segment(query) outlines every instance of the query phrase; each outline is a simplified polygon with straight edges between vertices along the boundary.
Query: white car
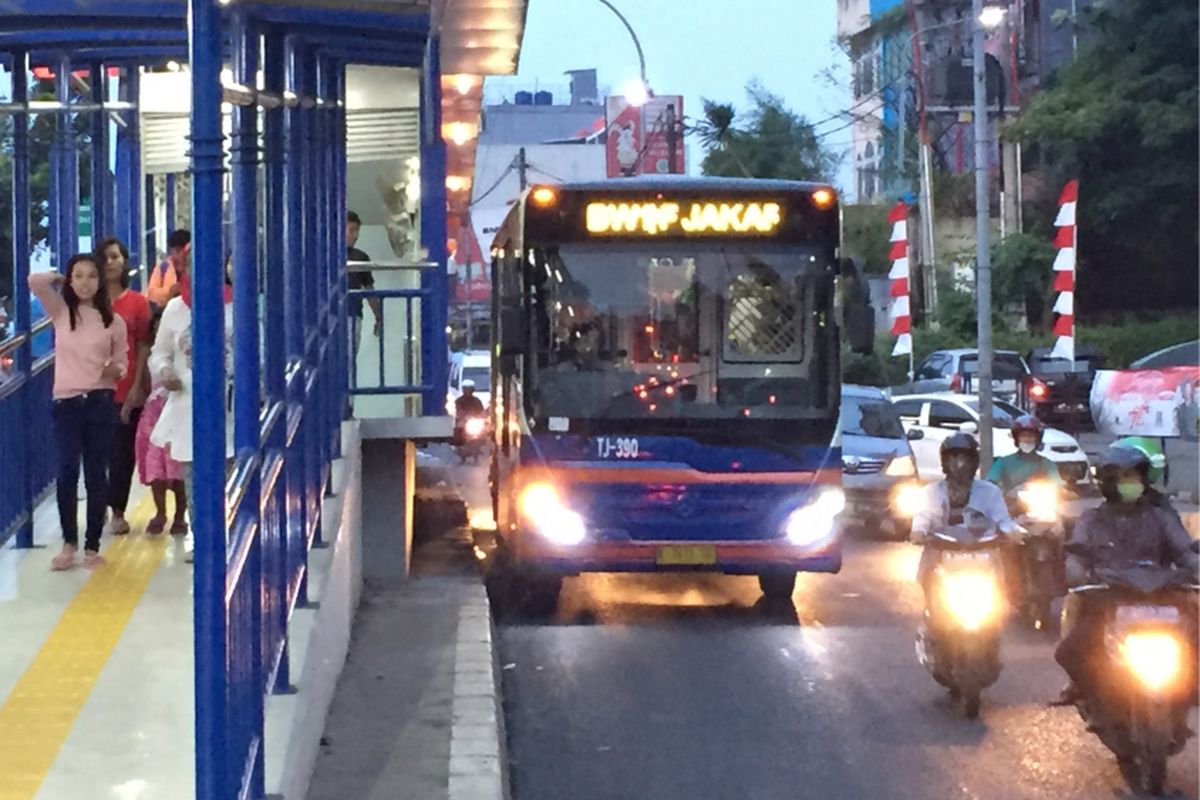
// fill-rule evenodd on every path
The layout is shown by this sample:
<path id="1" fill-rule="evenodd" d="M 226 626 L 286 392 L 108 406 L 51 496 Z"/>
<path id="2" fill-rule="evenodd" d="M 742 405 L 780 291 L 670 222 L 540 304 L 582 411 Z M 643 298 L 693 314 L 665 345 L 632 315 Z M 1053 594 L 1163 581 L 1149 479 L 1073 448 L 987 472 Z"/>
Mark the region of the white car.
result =
<path id="1" fill-rule="evenodd" d="M 906 430 L 920 429 L 924 437 L 910 441 L 920 478 L 927 481 L 941 478 L 940 447 L 943 441 L 954 433 L 963 432 L 978 436 L 980 415 L 977 396 L 952 393 L 895 396 L 891 400 Z M 1090 465 L 1086 454 L 1074 437 L 1056 429 L 1046 427 L 1040 453 L 1055 464 L 1067 484 L 1085 484 L 1091 480 Z M 1010 429 L 1013 420 L 1026 413 L 1010 403 L 1000 400 L 993 400 L 993 453 L 996 458 L 1016 452 Z"/>

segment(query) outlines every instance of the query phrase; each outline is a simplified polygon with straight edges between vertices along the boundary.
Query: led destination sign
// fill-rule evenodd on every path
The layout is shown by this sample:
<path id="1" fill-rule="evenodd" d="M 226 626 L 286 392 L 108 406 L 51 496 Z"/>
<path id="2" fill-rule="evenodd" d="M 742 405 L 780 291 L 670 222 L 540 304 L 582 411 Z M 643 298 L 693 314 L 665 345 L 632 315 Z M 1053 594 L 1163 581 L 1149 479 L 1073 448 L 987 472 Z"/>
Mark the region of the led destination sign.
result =
<path id="1" fill-rule="evenodd" d="M 598 236 L 609 235 L 681 236 L 721 234 L 744 234 L 751 236 L 776 233 L 783 222 L 783 210 L 780 203 L 771 201 L 731 202 L 714 202 L 696 201 L 686 202 L 657 201 L 653 202 L 589 202 L 584 210 L 587 233 Z"/>

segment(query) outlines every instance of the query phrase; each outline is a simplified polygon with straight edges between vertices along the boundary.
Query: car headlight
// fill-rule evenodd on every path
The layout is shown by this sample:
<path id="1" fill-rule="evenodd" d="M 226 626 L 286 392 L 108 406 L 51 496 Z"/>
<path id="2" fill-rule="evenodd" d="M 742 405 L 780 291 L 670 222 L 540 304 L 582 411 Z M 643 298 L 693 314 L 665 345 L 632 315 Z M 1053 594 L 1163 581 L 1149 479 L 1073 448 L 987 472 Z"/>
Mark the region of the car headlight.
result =
<path id="1" fill-rule="evenodd" d="M 898 477 L 910 477 L 916 475 L 916 468 L 912 457 L 908 456 L 903 456 L 891 460 L 884 471 L 887 476 Z"/>
<path id="2" fill-rule="evenodd" d="M 898 485 L 893 491 L 891 497 L 891 507 L 900 517 L 910 518 L 914 517 L 924 509 L 926 501 L 926 490 L 922 485 L 914 482 L 905 482 Z"/>
<path id="3" fill-rule="evenodd" d="M 1180 672 L 1183 658 L 1183 651 L 1177 637 L 1171 633 L 1162 631 L 1129 632 L 1121 642 L 1120 650 L 1128 667 L 1137 680 L 1150 691 L 1160 691 L 1168 687 Z"/>
<path id="4" fill-rule="evenodd" d="M 836 533 L 836 517 L 844 510 L 845 500 L 843 492 L 838 488 L 828 488 L 821 491 L 805 505 L 791 512 L 785 522 L 784 531 L 791 544 L 799 546 L 811 546 L 823 543 L 833 538 Z"/>
<path id="5" fill-rule="evenodd" d="M 1001 607 L 1001 599 L 996 577 L 993 573 L 973 571 L 951 571 L 942 573 L 941 582 L 943 597 L 946 609 L 962 628 L 968 631 L 977 631 L 999 614 Z"/>
<path id="6" fill-rule="evenodd" d="M 580 544 L 586 537 L 586 526 L 581 515 L 566 506 L 563 502 L 557 489 L 551 483 L 531 483 L 523 489 L 519 498 L 520 511 L 542 536 L 557 545 L 570 546 Z"/>

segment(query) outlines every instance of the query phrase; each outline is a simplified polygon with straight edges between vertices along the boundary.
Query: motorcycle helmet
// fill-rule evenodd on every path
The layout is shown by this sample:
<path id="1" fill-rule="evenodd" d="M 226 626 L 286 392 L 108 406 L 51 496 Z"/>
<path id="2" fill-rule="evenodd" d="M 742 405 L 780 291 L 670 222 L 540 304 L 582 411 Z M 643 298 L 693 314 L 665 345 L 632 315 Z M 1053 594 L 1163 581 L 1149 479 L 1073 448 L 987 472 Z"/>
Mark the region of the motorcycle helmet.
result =
<path id="1" fill-rule="evenodd" d="M 1136 448 L 1113 445 L 1106 449 L 1099 458 L 1096 465 L 1097 475 L 1101 492 L 1107 501 L 1115 503 L 1128 502 L 1129 498 L 1122 497 L 1119 487 L 1121 476 L 1135 471 L 1140 477 L 1144 488 L 1149 488 L 1150 484 L 1149 473 L 1150 461 L 1142 451 Z"/>
<path id="2" fill-rule="evenodd" d="M 1035 417 L 1028 414 L 1024 414 L 1012 422 L 1011 435 L 1014 443 L 1020 450 L 1020 438 L 1022 433 L 1033 433 L 1036 437 L 1036 449 L 1040 449 L 1043 443 L 1044 429 L 1044 425 Z"/>
<path id="3" fill-rule="evenodd" d="M 969 434 L 960 432 L 951 435 L 943 441 L 940 447 L 940 459 L 943 473 L 949 481 L 957 483 L 968 483 L 974 479 L 980 465 L 979 447 L 975 438 Z"/>
<path id="4" fill-rule="evenodd" d="M 1153 439 L 1148 437 L 1125 437 L 1114 442 L 1113 446 L 1135 449 L 1145 455 L 1149 463 L 1148 477 L 1151 484 L 1158 484 L 1165 476 L 1167 460 L 1161 445 Z"/>

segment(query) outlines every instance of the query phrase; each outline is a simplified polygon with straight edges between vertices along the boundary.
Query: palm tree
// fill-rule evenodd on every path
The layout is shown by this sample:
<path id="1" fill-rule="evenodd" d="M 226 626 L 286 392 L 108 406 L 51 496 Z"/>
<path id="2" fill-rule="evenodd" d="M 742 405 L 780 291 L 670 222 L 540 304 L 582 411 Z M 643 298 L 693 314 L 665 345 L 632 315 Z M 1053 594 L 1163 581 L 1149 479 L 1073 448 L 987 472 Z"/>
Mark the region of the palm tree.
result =
<path id="1" fill-rule="evenodd" d="M 708 100 L 703 100 L 704 118 L 696 127 L 701 142 L 705 149 L 722 151 L 729 155 L 745 177 L 753 177 L 752 173 L 740 156 L 737 147 L 740 132 L 734 126 L 736 111 L 733 105 L 728 103 L 718 103 Z"/>

